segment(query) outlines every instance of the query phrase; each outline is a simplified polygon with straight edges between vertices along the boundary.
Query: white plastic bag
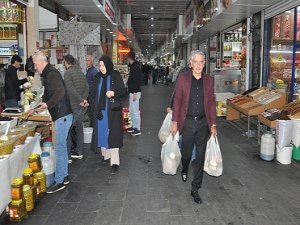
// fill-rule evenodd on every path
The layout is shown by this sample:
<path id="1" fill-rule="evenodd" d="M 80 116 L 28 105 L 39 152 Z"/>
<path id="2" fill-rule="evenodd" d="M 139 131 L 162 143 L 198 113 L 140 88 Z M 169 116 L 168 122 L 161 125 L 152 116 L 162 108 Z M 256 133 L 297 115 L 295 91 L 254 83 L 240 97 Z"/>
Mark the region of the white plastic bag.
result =
<path id="1" fill-rule="evenodd" d="M 292 136 L 293 128 L 293 124 L 292 120 L 276 120 L 276 143 L 280 149 L 281 148 L 282 148 L 290 145 L 293 135 Z"/>
<path id="2" fill-rule="evenodd" d="M 177 171 L 177 169 L 180 163 L 181 159 L 181 153 L 178 145 L 179 135 L 179 134 L 178 131 L 174 137 L 171 133 L 169 136 L 168 136 L 166 141 L 162 146 L 161 157 L 163 173 L 171 175 L 175 175 Z"/>
<path id="3" fill-rule="evenodd" d="M 163 143 L 165 143 L 167 138 L 170 134 L 170 130 L 172 121 L 172 112 L 169 112 L 166 116 L 163 122 L 158 134 L 159 140 Z"/>
<path id="4" fill-rule="evenodd" d="M 216 137 L 211 136 L 207 143 L 205 158 L 204 167 L 204 171 L 208 174 L 212 176 L 218 176 L 222 175 L 223 169 L 222 155 L 220 150 L 218 141 Z"/>

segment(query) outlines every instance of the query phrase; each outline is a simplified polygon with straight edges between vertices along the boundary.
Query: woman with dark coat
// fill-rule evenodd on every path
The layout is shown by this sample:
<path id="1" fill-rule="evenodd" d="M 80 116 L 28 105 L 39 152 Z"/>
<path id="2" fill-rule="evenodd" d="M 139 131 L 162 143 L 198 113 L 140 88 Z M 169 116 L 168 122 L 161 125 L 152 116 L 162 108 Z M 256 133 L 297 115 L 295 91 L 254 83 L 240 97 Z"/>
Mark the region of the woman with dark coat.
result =
<path id="1" fill-rule="evenodd" d="M 123 145 L 122 116 L 122 100 L 126 95 L 126 91 L 123 80 L 119 72 L 113 69 L 113 64 L 111 60 L 108 56 L 102 56 L 99 60 L 99 68 L 100 72 L 95 76 L 89 100 L 92 108 L 94 119 L 94 130 L 92 140 L 92 150 L 97 153 L 100 149 L 105 162 L 110 159 L 110 164 L 112 168 L 112 174 L 116 173 L 120 164 L 119 155 L 119 150 Z M 120 107 L 114 108 L 112 101 L 120 103 Z"/>

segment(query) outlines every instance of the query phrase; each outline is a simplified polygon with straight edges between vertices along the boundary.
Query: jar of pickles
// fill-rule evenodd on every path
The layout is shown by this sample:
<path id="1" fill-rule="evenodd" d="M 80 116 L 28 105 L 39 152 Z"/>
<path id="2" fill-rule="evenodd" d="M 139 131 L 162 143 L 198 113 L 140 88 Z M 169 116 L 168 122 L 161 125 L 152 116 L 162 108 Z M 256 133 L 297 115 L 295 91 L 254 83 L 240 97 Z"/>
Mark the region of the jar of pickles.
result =
<path id="1" fill-rule="evenodd" d="M 26 184 L 30 186 L 33 186 L 34 184 L 33 176 L 33 172 L 31 168 L 25 168 L 23 171 L 23 178 L 24 184 Z"/>
<path id="2" fill-rule="evenodd" d="M 29 212 L 33 210 L 34 206 L 33 190 L 29 185 L 24 185 L 23 188 L 23 193 L 26 203 L 26 211 Z"/>
<path id="3" fill-rule="evenodd" d="M 12 200 L 18 200 L 23 198 L 23 179 L 21 178 L 17 178 L 13 180 L 11 187 L 11 196 Z"/>
<path id="4" fill-rule="evenodd" d="M 34 176 L 38 181 L 39 179 L 40 185 L 40 193 L 45 193 L 46 191 L 46 176 L 44 172 L 41 171 L 36 173 L 35 172 Z"/>
<path id="5" fill-rule="evenodd" d="M 21 199 L 17 200 L 12 200 L 9 205 L 9 217 L 10 221 L 19 222 L 23 220 L 27 216 L 26 205 L 24 199 Z"/>
<path id="6" fill-rule="evenodd" d="M 28 159 L 28 163 L 30 168 L 31 168 L 34 173 L 39 172 L 40 172 L 42 168 L 41 163 L 40 155 L 35 153 L 33 154 L 31 154 Z"/>

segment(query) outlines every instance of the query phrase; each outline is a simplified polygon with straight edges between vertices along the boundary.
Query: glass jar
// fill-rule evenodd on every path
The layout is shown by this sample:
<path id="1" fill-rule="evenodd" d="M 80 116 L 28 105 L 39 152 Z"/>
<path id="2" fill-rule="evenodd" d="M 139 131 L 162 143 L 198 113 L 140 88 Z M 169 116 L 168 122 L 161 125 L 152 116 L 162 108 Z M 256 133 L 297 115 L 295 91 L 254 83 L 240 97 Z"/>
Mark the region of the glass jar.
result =
<path id="1" fill-rule="evenodd" d="M 33 154 L 31 154 L 28 159 L 28 163 L 30 168 L 31 168 L 34 173 L 39 172 L 40 172 L 42 168 L 41 167 L 41 162 L 40 155 L 35 153 Z"/>
<path id="2" fill-rule="evenodd" d="M 21 178 L 18 178 L 14 179 L 12 184 L 11 187 L 11 196 L 12 200 L 19 200 L 23 198 L 23 179 Z"/>
<path id="3" fill-rule="evenodd" d="M 40 193 L 45 193 L 46 191 L 46 176 L 44 172 L 41 171 L 36 173 L 35 172 L 34 176 L 40 183 L 40 190 L 39 188 Z"/>
<path id="4" fill-rule="evenodd" d="M 17 200 L 12 200 L 9 205 L 9 219 L 10 221 L 19 222 L 23 220 L 27 215 L 27 213 L 24 199 L 21 199 Z"/>
<path id="5" fill-rule="evenodd" d="M 33 189 L 28 185 L 24 185 L 23 188 L 23 193 L 26 203 L 26 210 L 27 212 L 31 212 L 33 210 L 34 206 Z"/>
<path id="6" fill-rule="evenodd" d="M 23 171 L 23 178 L 24 184 L 26 184 L 30 186 L 33 186 L 34 184 L 33 176 L 33 172 L 31 168 L 25 168 Z"/>
<path id="7" fill-rule="evenodd" d="M 34 178 L 34 184 L 32 188 L 33 190 L 33 197 L 35 203 L 36 201 L 39 197 L 40 191 L 40 181 L 36 178 Z"/>

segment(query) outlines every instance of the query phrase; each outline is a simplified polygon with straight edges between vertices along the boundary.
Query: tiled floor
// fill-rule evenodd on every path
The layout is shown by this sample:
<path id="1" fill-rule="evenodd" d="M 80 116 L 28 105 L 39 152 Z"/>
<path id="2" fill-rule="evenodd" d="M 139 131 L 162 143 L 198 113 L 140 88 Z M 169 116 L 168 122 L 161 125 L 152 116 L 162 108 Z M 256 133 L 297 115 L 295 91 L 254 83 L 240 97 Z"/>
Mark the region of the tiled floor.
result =
<path id="1" fill-rule="evenodd" d="M 70 166 L 70 174 L 71 182 L 66 190 L 53 194 L 44 196 L 36 206 L 34 212 L 21 224 L 38 225 L 188 225 L 213 225 L 300 225 L 300 162 L 294 162 L 290 165 L 282 165 L 275 161 L 270 162 L 262 161 L 259 157 L 259 147 L 255 138 L 246 138 L 233 122 L 228 122 L 221 118 L 218 120 L 219 141 L 223 155 L 224 165 L 224 172 L 221 177 L 216 178 L 205 175 L 203 186 L 200 193 L 204 203 L 200 206 L 194 203 L 190 195 L 190 179 L 184 184 L 179 175 L 171 176 L 162 174 L 160 157 L 161 145 L 158 139 L 157 134 L 165 114 L 166 103 L 173 87 L 161 85 L 143 87 L 142 98 L 142 136 L 132 137 L 128 134 L 124 134 L 124 147 L 120 150 L 121 160 L 120 169 L 118 175 L 111 175 L 109 165 L 100 162 L 100 156 L 90 152 L 88 144 L 86 147 L 84 160 L 75 160 Z M 2 215 L 0 224 L 12 224 Z"/>

